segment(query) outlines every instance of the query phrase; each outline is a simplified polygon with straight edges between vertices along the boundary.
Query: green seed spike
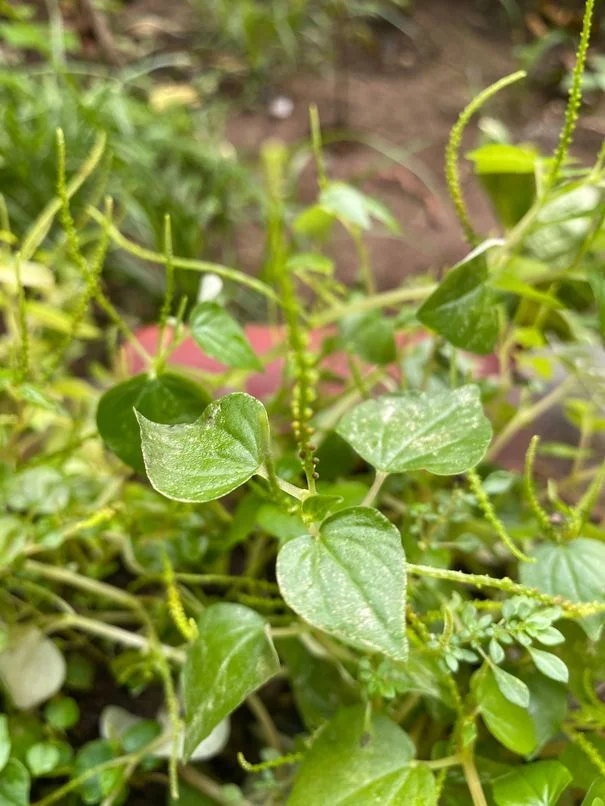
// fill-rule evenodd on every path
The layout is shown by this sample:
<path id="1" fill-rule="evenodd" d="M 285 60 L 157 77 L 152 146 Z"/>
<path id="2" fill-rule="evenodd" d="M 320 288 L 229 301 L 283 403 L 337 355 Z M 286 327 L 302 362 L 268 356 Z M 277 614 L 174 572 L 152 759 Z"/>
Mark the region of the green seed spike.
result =
<path id="1" fill-rule="evenodd" d="M 173 621 L 183 637 L 187 641 L 194 641 L 198 634 L 197 626 L 193 619 L 188 619 L 185 612 L 176 584 L 174 572 L 166 553 L 164 556 L 164 583 L 166 587 L 168 608 Z"/>
<path id="2" fill-rule="evenodd" d="M 314 104 L 309 107 L 309 113 L 312 147 L 316 165 L 318 180 L 319 189 L 324 189 L 328 182 L 322 148 L 322 140 L 318 107 Z"/>
<path id="3" fill-rule="evenodd" d="M 579 116 L 582 99 L 582 87 L 591 32 L 595 0 L 587 0 L 585 7 L 581 37 L 576 56 L 576 62 L 573 71 L 568 103 L 566 109 L 564 125 L 560 135 L 559 141 L 546 182 L 545 190 L 550 190 L 558 180 L 561 169 L 566 162 Z"/>
<path id="4" fill-rule="evenodd" d="M 589 518 L 594 507 L 597 502 L 602 490 L 605 485 L 605 461 L 599 469 L 593 480 L 580 500 L 574 511 L 578 517 L 578 529 Z"/>
<path id="5" fill-rule="evenodd" d="M 164 296 L 159 318 L 159 328 L 158 349 L 160 355 L 164 348 L 164 342 L 165 330 L 172 303 L 174 292 L 174 271 L 175 273 L 172 235 L 171 218 L 167 213 L 164 219 L 164 241 L 165 263 L 165 289 Z"/>
<path id="6" fill-rule="evenodd" d="M 66 351 L 71 343 L 76 337 L 80 326 L 85 316 L 89 306 L 98 291 L 100 278 L 103 268 L 110 240 L 108 230 L 104 228 L 93 256 L 85 278 L 85 287 L 71 317 L 70 326 L 55 354 L 54 358 L 45 375 L 47 381 L 61 365 Z M 113 213 L 113 200 L 110 196 L 105 198 L 105 215 L 111 220 Z"/>
<path id="7" fill-rule="evenodd" d="M 293 753 L 289 754 L 257 764 L 250 763 L 240 751 L 237 755 L 237 760 L 241 768 L 250 773 L 257 773 L 276 768 L 286 765 L 293 764 L 300 762 L 305 756 L 301 753 Z"/>
<path id="8" fill-rule="evenodd" d="M 471 491 L 473 492 L 482 511 L 486 520 L 492 527 L 514 556 L 518 559 L 525 562 L 535 562 L 535 560 L 529 557 L 518 548 L 512 539 L 508 534 L 503 524 L 498 518 L 486 492 L 483 487 L 479 476 L 473 469 L 467 473 L 467 477 Z"/>
<path id="9" fill-rule="evenodd" d="M 17 355 L 17 378 L 18 382 L 23 382 L 28 377 L 30 365 L 29 356 L 29 339 L 27 326 L 26 303 L 24 289 L 21 274 L 21 254 L 17 253 L 14 260 L 14 268 L 17 291 L 17 310 L 20 339 L 19 349 Z"/>
<path id="10" fill-rule="evenodd" d="M 549 515 L 540 504 L 533 483 L 533 473 L 536 453 L 540 440 L 540 436 L 534 435 L 531 440 L 525 457 L 524 480 L 524 486 L 527 498 L 531 509 L 539 523 L 541 528 L 546 535 L 554 536 L 554 530 Z"/>
<path id="11" fill-rule="evenodd" d="M 269 213 L 269 226 L 270 272 L 281 292 L 281 301 L 285 319 L 289 351 L 288 356 L 294 379 L 291 398 L 292 428 L 309 491 L 315 493 L 317 477 L 315 447 L 312 440 L 314 429 L 310 423 L 314 411 L 313 404 L 317 397 L 316 386 L 319 376 L 316 364 L 316 357 L 309 349 L 309 334 L 303 323 L 303 314 L 293 277 L 286 260 L 288 246 L 284 229 L 283 195 L 285 154 L 282 144 L 268 143 L 263 150 L 263 160 L 265 171 L 265 180 L 271 203 Z"/>
<path id="12" fill-rule="evenodd" d="M 462 192 L 459 168 L 459 154 L 464 132 L 474 114 L 490 99 L 501 90 L 527 76 L 523 70 L 502 78 L 478 94 L 462 112 L 452 129 L 446 150 L 446 161 L 445 165 L 446 175 L 450 195 L 467 241 L 473 246 L 477 246 L 480 240 L 472 226 Z"/>

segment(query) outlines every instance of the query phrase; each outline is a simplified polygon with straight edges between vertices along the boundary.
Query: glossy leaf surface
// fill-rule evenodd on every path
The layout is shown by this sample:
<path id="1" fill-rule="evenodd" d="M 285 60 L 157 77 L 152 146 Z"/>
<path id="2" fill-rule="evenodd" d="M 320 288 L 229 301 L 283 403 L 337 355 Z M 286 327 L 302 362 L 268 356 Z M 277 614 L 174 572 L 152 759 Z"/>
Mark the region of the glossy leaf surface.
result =
<path id="1" fill-rule="evenodd" d="M 323 522 L 316 537 L 307 533 L 288 542 L 280 549 L 277 564 L 277 578 L 283 597 L 291 608 L 309 623 L 347 643 L 367 651 L 380 652 L 397 660 L 405 660 L 407 653 L 405 629 L 405 599 L 406 585 L 405 558 L 398 529 L 377 510 L 366 507 L 355 507 L 335 513 Z"/>
<path id="2" fill-rule="evenodd" d="M 205 353 L 228 367 L 251 370 L 262 370 L 262 365 L 253 351 L 243 330 L 236 320 L 219 304 L 215 302 L 202 302 L 195 306 L 191 313 L 189 321 L 192 337 Z"/>
<path id="3" fill-rule="evenodd" d="M 259 401 L 245 393 L 233 393 L 211 403 L 197 421 L 191 424 L 169 425 L 153 422 L 138 411 L 137 416 L 141 432 L 143 452 L 147 474 L 154 488 L 169 498 L 192 502 L 206 502 L 225 495 L 240 486 L 258 471 L 264 460 L 264 440 L 268 427 L 266 411 Z"/>
<path id="4" fill-rule="evenodd" d="M 552 596 L 562 596 L 570 601 L 577 603 L 582 602 L 605 601 L 605 543 L 587 538 L 580 538 L 564 543 L 545 543 L 537 547 L 533 553 L 536 563 L 523 563 L 520 569 L 520 577 L 523 584 L 537 589 Z M 598 614 L 581 619 L 580 623 L 591 640 L 598 640 L 605 618 L 605 614 Z"/>
<path id="5" fill-rule="evenodd" d="M 209 401 L 209 396 L 201 387 L 183 376 L 173 373 L 165 373 L 153 378 L 145 374 L 138 375 L 111 388 L 100 398 L 96 417 L 98 430 L 106 445 L 126 464 L 142 474 L 145 470 L 141 446 L 141 438 L 135 414 L 135 410 L 154 422 L 164 424 L 191 423 L 201 415 Z"/>
<path id="6" fill-rule="evenodd" d="M 220 722 L 240 705 L 246 697 L 261 686 L 279 671 L 279 660 L 268 634 L 266 621 L 253 610 L 238 604 L 230 603 L 217 603 L 207 608 L 202 614 L 198 622 L 198 636 L 189 648 L 183 674 L 183 694 L 186 726 L 184 746 L 184 754 L 187 759 Z"/>
<path id="7" fill-rule="evenodd" d="M 373 806 L 432 806 L 435 802 L 435 785 L 432 773 L 426 769 L 412 768 L 409 763 L 414 756 L 414 745 L 405 732 L 385 716 L 375 715 L 372 720 L 370 735 L 364 735 L 364 709 L 360 705 L 342 711 L 327 725 L 306 755 L 296 779 L 287 806 Z"/>
<path id="8" fill-rule="evenodd" d="M 382 472 L 393 473 L 424 469 L 439 475 L 449 475 L 461 473 L 475 466 L 482 458 L 490 442 L 492 431 L 490 422 L 484 415 L 478 386 L 466 385 L 455 390 L 429 393 L 413 393 L 383 396 L 377 399 L 365 401 L 350 411 L 339 423 L 338 432 L 370 464 Z"/>
<path id="9" fill-rule="evenodd" d="M 563 792 L 572 780 L 572 776 L 561 762 L 554 760 L 545 760 L 522 766 L 496 779 L 493 785 L 493 794 L 497 806 L 555 806 Z"/>
<path id="10" fill-rule="evenodd" d="M 459 264 L 450 270 L 438 287 L 418 310 L 417 317 L 419 321 L 442 336 L 454 346 L 478 354 L 488 354 L 494 349 L 498 335 L 498 317 L 494 294 L 488 283 L 488 270 L 485 256 L 480 247 Z"/>

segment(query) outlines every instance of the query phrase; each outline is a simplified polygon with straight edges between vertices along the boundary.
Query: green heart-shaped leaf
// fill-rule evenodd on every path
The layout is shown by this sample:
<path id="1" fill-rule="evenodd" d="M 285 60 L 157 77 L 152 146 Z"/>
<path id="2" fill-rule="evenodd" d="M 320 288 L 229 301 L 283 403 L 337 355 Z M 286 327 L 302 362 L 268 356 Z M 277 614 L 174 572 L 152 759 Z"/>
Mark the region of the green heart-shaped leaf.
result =
<path id="1" fill-rule="evenodd" d="M 491 243 L 487 242 L 469 255 L 447 273 L 445 278 L 417 312 L 417 317 L 420 322 L 443 337 L 453 345 L 467 351 L 479 354 L 488 354 L 494 349 L 498 335 L 498 318 L 494 294 L 488 283 L 488 269 L 484 252 Z"/>
<path id="2" fill-rule="evenodd" d="M 233 393 L 211 403 L 197 421 L 191 424 L 165 425 L 153 422 L 137 411 L 146 471 L 153 487 L 167 497 L 182 501 L 201 502 L 213 500 L 227 494 L 251 478 L 263 464 L 265 453 L 265 440 L 269 429 L 266 411 L 260 401 L 245 393 Z"/>
<path id="3" fill-rule="evenodd" d="M 111 388 L 100 398 L 96 418 L 98 431 L 107 446 L 125 463 L 142 474 L 145 470 L 141 446 L 141 439 L 135 415 L 135 409 L 154 422 L 165 424 L 190 423 L 195 421 L 202 413 L 210 401 L 208 394 L 197 384 L 183 376 L 173 373 L 164 373 L 154 378 L 146 374 L 140 374 Z"/>
<path id="4" fill-rule="evenodd" d="M 184 753 L 186 759 L 221 721 L 240 705 L 246 697 L 279 671 L 279 660 L 266 630 L 267 626 L 263 618 L 254 611 L 242 605 L 231 603 L 217 603 L 205 609 L 198 622 L 198 636 L 189 648 L 183 672 L 183 694 L 185 713 L 185 730 Z"/>
<path id="5" fill-rule="evenodd" d="M 436 798 L 434 777 L 429 769 L 409 765 L 415 751 L 413 743 L 404 731 L 384 715 L 373 715 L 367 735 L 362 705 L 341 710 L 324 729 L 306 754 L 286 806 L 374 806 L 379 804 L 435 806 Z"/>
<path id="6" fill-rule="evenodd" d="M 253 351 L 243 330 L 233 317 L 220 305 L 216 302 L 206 301 L 195 306 L 191 313 L 189 322 L 192 336 L 195 341 L 204 351 L 208 355 L 229 367 L 251 370 L 262 370 L 262 365 Z"/>
<path id="7" fill-rule="evenodd" d="M 287 604 L 307 622 L 351 645 L 372 652 L 379 652 L 397 660 L 406 660 L 407 646 L 405 630 L 405 606 L 406 582 L 405 559 L 399 532 L 393 524 L 377 510 L 366 507 L 354 507 L 333 514 L 322 523 L 316 536 L 305 534 L 286 543 L 279 551 L 277 563 L 277 577 L 281 592 Z"/>
<path id="8" fill-rule="evenodd" d="M 340 422 L 337 431 L 371 465 L 382 472 L 393 473 L 424 469 L 439 475 L 450 475 L 464 472 L 478 464 L 490 443 L 492 432 L 490 421 L 484 416 L 478 386 L 469 385 L 450 391 L 427 393 L 409 393 L 402 395 L 389 395 L 366 401 L 349 412 Z"/>
<path id="9" fill-rule="evenodd" d="M 605 578 L 602 571 L 605 566 L 605 543 L 587 538 L 579 538 L 562 544 L 546 543 L 537 547 L 531 556 L 535 559 L 534 563 L 524 563 L 520 569 L 520 577 L 523 584 L 537 589 L 552 596 L 561 596 L 573 602 L 605 601 Z M 598 640 L 605 618 L 605 613 L 582 618 L 579 622 L 591 640 Z"/>
<path id="10" fill-rule="evenodd" d="M 560 762 L 556 760 L 545 760 L 529 764 L 510 771 L 495 780 L 493 784 L 494 800 L 498 806 L 555 806 L 563 792 L 572 780 L 572 776 L 566 767 Z"/>

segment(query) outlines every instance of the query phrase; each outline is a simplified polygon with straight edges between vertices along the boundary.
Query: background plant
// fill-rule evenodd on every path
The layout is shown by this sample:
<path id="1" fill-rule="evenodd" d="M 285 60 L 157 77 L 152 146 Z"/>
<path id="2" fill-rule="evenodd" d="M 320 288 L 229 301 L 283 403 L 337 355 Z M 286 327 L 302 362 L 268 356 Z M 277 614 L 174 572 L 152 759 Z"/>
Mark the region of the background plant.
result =
<path id="1" fill-rule="evenodd" d="M 592 5 L 587 3 L 582 43 L 559 147 L 553 159 L 511 144 L 487 145 L 469 155 L 502 224 L 498 238 L 485 239 L 472 224 L 457 176 L 461 136 L 470 117 L 497 88 L 482 93 L 461 116 L 447 151 L 447 176 L 472 252 L 437 283 L 428 278 L 377 294 L 365 239 L 372 227 L 397 228 L 385 206 L 345 182 L 332 180 L 324 162 L 318 116 L 312 110 L 311 129 L 318 184 L 316 201 L 293 216 L 286 203 L 289 153 L 283 144 L 268 144 L 263 152 L 263 213 L 268 239 L 262 279 L 180 252 L 170 216 L 162 216 L 156 242 L 143 249 L 120 219 L 121 200 L 92 192 L 112 139 L 100 134 L 84 158 L 72 156 L 69 132 L 59 131 L 52 148 L 53 188 L 48 205 L 18 228 L 2 206 L 2 351 L 0 560 L 2 569 L 0 670 L 6 707 L 0 719 L 0 796 L 16 804 L 156 802 L 227 803 L 393 803 L 598 804 L 605 790 L 601 636 L 605 610 L 603 527 L 599 499 L 605 476 L 597 441 L 603 426 L 602 154 L 590 170 L 570 163 L 568 151 L 577 121 Z M 103 271 L 118 249 L 166 272 L 155 353 L 150 356 L 107 296 Z M 285 326 L 267 352 L 256 351 L 234 312 L 243 288 Z M 358 250 L 358 283 L 350 290 L 338 283 L 323 244 L 341 226 Z M 223 365 L 215 373 L 172 366 L 169 359 L 190 333 L 202 351 Z M 562 403 L 574 439 L 529 440 L 541 417 Z M 191 311 L 174 277 L 177 270 L 222 279 Z M 281 357 L 281 376 L 262 401 L 246 392 L 247 383 Z M 555 482 L 537 474 L 537 458 L 547 455 L 568 463 Z M 501 469 L 498 454 L 515 442 L 527 456 L 516 471 Z M 144 368 L 132 377 L 134 357 Z"/>

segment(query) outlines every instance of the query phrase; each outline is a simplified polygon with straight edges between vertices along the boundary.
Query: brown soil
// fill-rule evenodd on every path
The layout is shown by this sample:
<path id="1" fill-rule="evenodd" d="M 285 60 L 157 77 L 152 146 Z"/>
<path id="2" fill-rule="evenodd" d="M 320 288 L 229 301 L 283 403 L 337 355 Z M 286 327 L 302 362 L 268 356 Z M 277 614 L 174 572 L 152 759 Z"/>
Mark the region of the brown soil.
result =
<path id="1" fill-rule="evenodd" d="M 387 203 L 402 227 L 402 235 L 396 238 L 376 230 L 367 237 L 378 288 L 395 287 L 406 275 L 445 268 L 463 256 L 465 249 L 443 180 L 443 156 L 448 134 L 460 111 L 479 90 L 520 67 L 513 50 L 528 32 L 514 27 L 498 0 L 424 0 L 417 2 L 405 33 L 386 23 L 375 29 L 373 40 L 365 49 L 348 44 L 345 70 L 343 55 L 317 74 L 302 71 L 281 85 L 264 87 L 265 98 L 249 111 L 238 111 L 237 100 L 226 133 L 241 155 L 256 161 L 262 144 L 273 137 L 292 145 L 308 137 L 308 107 L 316 102 L 326 135 L 336 122 L 357 140 L 326 147 L 330 176 L 359 184 L 363 189 Z M 162 50 L 197 50 L 195 31 L 201 22 L 190 4 L 181 0 L 133 0 L 126 5 L 118 24 L 130 43 L 155 40 Z M 515 141 L 531 140 L 547 151 L 555 147 L 565 104 L 562 97 L 548 97 L 528 81 L 508 89 L 485 109 L 506 122 Z M 257 274 L 262 263 L 264 231 L 252 221 L 237 233 L 237 250 L 241 267 Z M 464 188 L 475 227 L 485 235 L 494 229 L 494 220 L 482 192 L 470 175 L 469 164 L 463 164 Z M 577 155 L 590 161 L 605 133 L 605 116 L 590 109 L 576 140 Z M 356 278 L 357 254 L 348 236 L 341 231 L 331 245 L 341 278 L 348 283 Z M 314 171 L 309 165 L 299 178 L 296 201 L 311 202 L 317 192 Z M 294 101 L 294 112 L 285 120 L 277 120 L 269 114 L 269 98 L 284 95 Z M 367 138 L 377 141 L 397 154 L 402 164 L 395 163 L 358 140 Z M 527 0 L 515 6 L 529 13 L 540 6 L 538 0 Z M 471 126 L 464 146 L 477 144 L 477 128 Z M 566 65 L 573 63 L 573 51 L 569 48 L 561 55 Z"/>
<path id="2" fill-rule="evenodd" d="M 346 106 L 346 129 L 359 139 L 373 138 L 399 152 L 404 165 L 395 164 L 364 144 L 354 143 L 326 148 L 331 177 L 356 182 L 369 193 L 386 202 L 402 226 L 402 237 L 396 238 L 375 232 L 367 237 L 378 287 L 394 287 L 408 274 L 446 267 L 462 257 L 466 250 L 447 195 L 443 174 L 443 156 L 448 134 L 460 111 L 477 91 L 519 67 L 513 55 L 514 33 L 492 2 L 489 13 L 479 13 L 475 0 L 426 0 L 416 6 L 413 39 L 394 29 L 377 32 L 377 53 L 349 55 L 349 69 L 326 70 L 325 75 L 297 75 L 278 91 L 294 101 L 294 112 L 284 121 L 273 120 L 266 110 L 235 113 L 228 125 L 228 137 L 240 151 L 255 157 L 264 141 L 273 137 L 292 144 L 308 136 L 308 106 L 317 103 L 324 131 L 333 126 L 340 107 Z M 562 99 L 550 100 L 520 84 L 505 91 L 488 109 L 506 121 L 515 140 L 532 140 L 548 151 L 556 145 L 564 105 Z M 491 212 L 466 163 L 463 168 L 465 194 L 475 227 L 486 235 L 495 227 Z M 261 262 L 263 235 L 251 225 L 240 232 L 238 243 L 242 265 L 252 272 Z M 356 275 L 357 258 L 352 244 L 344 231 L 332 247 L 342 279 L 350 282 Z M 579 133 L 578 154 L 594 155 L 603 134 L 603 123 L 594 114 L 589 125 Z M 311 202 L 316 191 L 314 171 L 309 166 L 299 179 L 300 199 Z M 477 142 L 477 131 L 472 126 L 464 143 L 471 147 Z M 339 87 L 340 104 L 336 101 L 334 88 Z"/>

